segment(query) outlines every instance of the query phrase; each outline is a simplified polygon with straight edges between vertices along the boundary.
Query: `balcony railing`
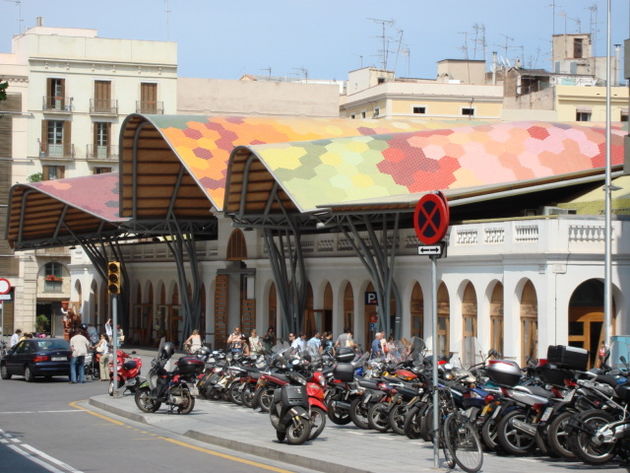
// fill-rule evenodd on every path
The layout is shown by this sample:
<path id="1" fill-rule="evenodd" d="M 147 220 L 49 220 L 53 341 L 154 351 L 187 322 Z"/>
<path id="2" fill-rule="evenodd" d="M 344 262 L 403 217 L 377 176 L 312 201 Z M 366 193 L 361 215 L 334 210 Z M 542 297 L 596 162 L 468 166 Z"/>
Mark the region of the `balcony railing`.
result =
<path id="1" fill-rule="evenodd" d="M 43 103 L 42 108 L 45 112 L 68 113 L 72 113 L 72 105 L 73 99 L 72 97 L 56 96 L 43 96 Z"/>
<path id="2" fill-rule="evenodd" d="M 118 101 L 113 99 L 90 99 L 90 114 L 109 115 L 118 115 Z"/>
<path id="3" fill-rule="evenodd" d="M 40 143 L 40 149 L 39 156 L 40 158 L 59 159 L 74 159 L 75 155 L 75 151 L 74 144 L 66 143 L 60 144 Z"/>
<path id="4" fill-rule="evenodd" d="M 114 145 L 96 145 L 90 144 L 86 146 L 86 158 L 89 160 L 95 160 L 114 161 L 118 159 L 118 147 Z"/>
<path id="5" fill-rule="evenodd" d="M 150 102 L 140 101 L 136 101 L 136 113 L 153 114 L 163 114 L 164 110 L 163 101 L 154 101 Z"/>

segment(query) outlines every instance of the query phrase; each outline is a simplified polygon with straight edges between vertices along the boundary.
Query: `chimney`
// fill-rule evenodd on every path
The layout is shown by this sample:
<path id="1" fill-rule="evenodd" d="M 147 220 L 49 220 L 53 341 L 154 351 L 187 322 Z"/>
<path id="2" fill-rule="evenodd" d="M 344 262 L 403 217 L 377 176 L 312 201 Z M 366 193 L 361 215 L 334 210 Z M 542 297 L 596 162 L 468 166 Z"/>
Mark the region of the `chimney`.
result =
<path id="1" fill-rule="evenodd" d="M 44 18 L 41 16 L 37 16 L 36 19 L 36 26 L 40 27 L 43 26 L 44 26 Z"/>
<path id="2" fill-rule="evenodd" d="M 496 85 L 496 77 L 497 57 L 497 53 L 498 52 L 494 51 L 492 53 L 492 84 L 495 85 Z"/>

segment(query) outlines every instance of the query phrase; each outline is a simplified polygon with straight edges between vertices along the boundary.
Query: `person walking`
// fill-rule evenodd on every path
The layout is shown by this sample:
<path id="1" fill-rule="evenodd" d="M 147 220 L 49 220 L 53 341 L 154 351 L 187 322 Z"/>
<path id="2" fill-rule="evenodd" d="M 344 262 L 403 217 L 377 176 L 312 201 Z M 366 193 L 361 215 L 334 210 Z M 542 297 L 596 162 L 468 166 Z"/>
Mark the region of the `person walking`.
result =
<path id="1" fill-rule="evenodd" d="M 263 338 L 263 344 L 265 352 L 270 353 L 276 341 L 275 331 L 273 327 L 269 327 L 266 333 Z"/>
<path id="2" fill-rule="evenodd" d="M 85 358 L 91 346 L 89 341 L 85 336 L 87 327 L 85 324 L 81 324 L 79 330 L 70 340 L 70 344 L 72 352 L 70 363 L 70 381 L 72 384 L 81 383 L 85 383 L 85 370 L 84 366 Z"/>
<path id="3" fill-rule="evenodd" d="M 317 355 L 321 353 L 321 336 L 320 332 L 315 332 L 315 333 L 307 342 L 307 348 L 308 352 L 312 355 Z"/>
<path id="4" fill-rule="evenodd" d="M 18 328 L 12 336 L 11 335 L 10 342 L 10 348 L 11 348 L 17 344 L 21 338 L 22 330 Z"/>
<path id="5" fill-rule="evenodd" d="M 201 341 L 201 337 L 198 329 L 194 329 L 191 334 L 184 343 L 185 350 L 189 353 L 196 354 L 200 350 L 202 345 Z"/>
<path id="6" fill-rule="evenodd" d="M 99 377 L 101 381 L 108 381 L 109 377 L 108 368 L 108 363 L 110 359 L 109 346 L 107 338 L 105 334 L 101 334 L 98 342 L 95 347 L 95 350 L 97 354 L 99 367 Z"/>
<path id="7" fill-rule="evenodd" d="M 256 329 L 252 329 L 250 332 L 249 341 L 248 339 L 250 350 L 250 354 L 257 356 L 261 355 L 264 351 L 262 339 L 257 335 Z"/>
<path id="8" fill-rule="evenodd" d="M 373 341 L 371 345 L 371 358 L 381 358 L 384 354 L 383 345 L 382 341 L 383 339 L 383 332 L 377 332 Z"/>

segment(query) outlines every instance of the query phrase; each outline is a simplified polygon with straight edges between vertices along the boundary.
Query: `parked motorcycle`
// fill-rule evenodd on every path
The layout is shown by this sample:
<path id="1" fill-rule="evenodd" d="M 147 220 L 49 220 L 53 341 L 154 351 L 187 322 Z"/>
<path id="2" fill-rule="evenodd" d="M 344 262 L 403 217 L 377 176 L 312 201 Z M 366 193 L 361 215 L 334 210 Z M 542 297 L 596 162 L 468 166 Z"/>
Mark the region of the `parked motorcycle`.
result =
<path id="1" fill-rule="evenodd" d="M 130 356 L 136 354 L 136 352 L 132 351 L 131 355 L 121 350 L 117 350 L 116 354 L 117 358 L 118 390 L 129 391 L 134 394 L 141 378 L 140 378 L 142 363 L 141 358 Z M 108 385 L 108 394 L 113 397 L 114 389 L 113 363 L 110 360 L 109 365 L 109 373 L 110 381 Z"/>

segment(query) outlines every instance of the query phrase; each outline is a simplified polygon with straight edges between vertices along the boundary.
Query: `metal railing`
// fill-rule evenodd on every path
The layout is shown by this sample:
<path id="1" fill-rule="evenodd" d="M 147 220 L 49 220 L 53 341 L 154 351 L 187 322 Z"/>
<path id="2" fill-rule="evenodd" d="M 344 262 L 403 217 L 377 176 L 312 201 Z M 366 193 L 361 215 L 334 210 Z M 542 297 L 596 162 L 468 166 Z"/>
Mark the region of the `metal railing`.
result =
<path id="1" fill-rule="evenodd" d="M 89 160 L 103 160 L 112 161 L 118 159 L 118 146 L 114 145 L 101 145 L 87 144 L 86 147 L 86 158 Z"/>
<path id="2" fill-rule="evenodd" d="M 74 144 L 60 144 L 40 143 L 39 158 L 66 159 L 74 159 L 75 155 L 75 151 Z"/>
<path id="3" fill-rule="evenodd" d="M 52 112 L 72 113 L 72 105 L 73 99 L 72 97 L 58 96 L 43 96 L 43 103 L 42 107 L 43 111 Z"/>
<path id="4" fill-rule="evenodd" d="M 118 114 L 118 101 L 114 99 L 90 99 L 90 106 L 89 113 L 94 114 L 101 114 L 114 115 Z"/>
<path id="5" fill-rule="evenodd" d="M 152 102 L 145 101 L 136 101 L 136 113 L 153 114 L 163 114 L 164 110 L 163 101 L 150 101 Z"/>

